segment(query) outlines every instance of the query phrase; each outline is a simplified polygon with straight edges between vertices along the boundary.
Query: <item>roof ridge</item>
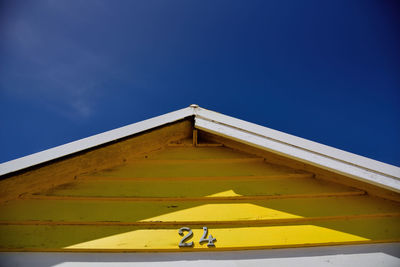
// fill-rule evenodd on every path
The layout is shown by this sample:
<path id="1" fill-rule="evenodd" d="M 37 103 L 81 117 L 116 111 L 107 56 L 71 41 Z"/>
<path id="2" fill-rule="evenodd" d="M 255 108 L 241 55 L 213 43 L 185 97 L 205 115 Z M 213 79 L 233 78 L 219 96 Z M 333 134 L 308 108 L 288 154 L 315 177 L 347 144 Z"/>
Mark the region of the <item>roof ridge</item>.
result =
<path id="1" fill-rule="evenodd" d="M 229 138 L 261 149 L 266 150 L 338 173 L 400 193 L 400 168 L 395 166 L 378 161 L 295 136 L 242 120 L 209 110 L 200 107 L 196 104 L 191 104 L 190 106 L 182 109 L 125 126 L 78 140 L 0 164 L 0 176 L 18 171 L 43 163 L 129 136 L 192 116 L 196 117 L 194 127 L 211 133 Z"/>

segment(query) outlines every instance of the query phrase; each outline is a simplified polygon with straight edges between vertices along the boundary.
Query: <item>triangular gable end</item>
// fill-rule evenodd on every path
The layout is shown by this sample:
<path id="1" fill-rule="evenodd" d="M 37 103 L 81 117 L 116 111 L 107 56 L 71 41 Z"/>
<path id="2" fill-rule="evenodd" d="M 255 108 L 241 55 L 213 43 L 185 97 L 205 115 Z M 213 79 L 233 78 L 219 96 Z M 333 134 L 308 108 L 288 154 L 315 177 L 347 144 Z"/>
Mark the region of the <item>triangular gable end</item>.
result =
<path id="1" fill-rule="evenodd" d="M 400 192 L 400 168 L 351 153 L 271 129 L 201 108 L 196 105 L 190 105 L 190 107 L 179 110 L 113 130 L 76 141 L 38 153 L 0 164 L 0 176 L 2 176 L 47 162 L 56 159 L 112 142 L 171 123 L 194 116 L 194 127 L 198 129 L 234 140 L 244 144 L 277 154 L 340 174 L 396 192 Z"/>
<path id="2" fill-rule="evenodd" d="M 30 156 L 0 165 L 3 175 L 0 183 L 2 204 L 0 204 L 0 251 L 182 251 L 231 250 L 294 247 L 343 244 L 357 244 L 399 241 L 400 200 L 396 180 L 398 168 L 239 120 L 192 105 L 187 108 Z M 193 238 L 185 242 L 177 231 L 183 227 L 183 231 L 193 231 Z M 208 227 L 207 242 L 198 242 L 205 232 L 204 227 Z M 192 246 L 181 245 L 194 241 Z M 209 236 L 216 237 L 215 243 Z M 352 169 L 344 168 L 348 164 Z"/>

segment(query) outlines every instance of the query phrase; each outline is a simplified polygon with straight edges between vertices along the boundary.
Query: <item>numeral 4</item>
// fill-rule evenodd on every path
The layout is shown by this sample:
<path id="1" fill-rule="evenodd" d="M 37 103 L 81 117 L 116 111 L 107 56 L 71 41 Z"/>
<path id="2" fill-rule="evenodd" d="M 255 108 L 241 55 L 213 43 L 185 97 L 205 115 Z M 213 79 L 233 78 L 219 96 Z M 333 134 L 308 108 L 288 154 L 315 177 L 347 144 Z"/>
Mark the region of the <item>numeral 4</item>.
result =
<path id="1" fill-rule="evenodd" d="M 205 242 L 208 242 L 207 246 L 209 247 L 211 246 L 215 246 L 214 242 L 216 241 L 216 237 L 215 239 L 211 234 L 207 239 L 208 229 L 207 227 L 203 227 L 203 235 L 200 240 L 199 243 L 201 244 Z"/>

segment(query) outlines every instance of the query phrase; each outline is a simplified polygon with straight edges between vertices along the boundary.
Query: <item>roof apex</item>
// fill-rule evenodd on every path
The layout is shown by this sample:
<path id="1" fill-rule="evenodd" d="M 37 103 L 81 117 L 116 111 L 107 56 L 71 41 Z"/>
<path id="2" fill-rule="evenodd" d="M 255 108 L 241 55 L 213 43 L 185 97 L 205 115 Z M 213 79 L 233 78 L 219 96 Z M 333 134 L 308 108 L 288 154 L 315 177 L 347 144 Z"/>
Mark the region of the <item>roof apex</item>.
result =
<path id="1" fill-rule="evenodd" d="M 245 121 L 202 108 L 194 103 L 188 107 L 159 116 L 75 141 L 0 164 L 0 176 L 14 172 L 59 158 L 94 147 L 173 122 L 192 116 L 195 118 L 195 128 L 231 139 L 265 150 L 275 153 L 338 173 L 400 193 L 400 168 L 395 166 L 374 160 L 298 137 Z"/>

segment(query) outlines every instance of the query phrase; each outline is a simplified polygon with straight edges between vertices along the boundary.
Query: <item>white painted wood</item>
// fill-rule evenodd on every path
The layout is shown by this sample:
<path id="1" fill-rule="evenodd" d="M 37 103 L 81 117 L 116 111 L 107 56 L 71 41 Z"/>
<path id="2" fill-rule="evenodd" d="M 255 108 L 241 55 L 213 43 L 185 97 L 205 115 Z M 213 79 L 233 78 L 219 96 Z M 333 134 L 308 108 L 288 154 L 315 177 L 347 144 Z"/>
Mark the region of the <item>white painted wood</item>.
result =
<path id="1" fill-rule="evenodd" d="M 135 134 L 157 127 L 188 117 L 193 115 L 193 107 L 188 107 L 183 109 L 182 109 L 159 116 L 155 117 L 136 123 L 125 126 L 112 130 L 85 138 L 46 150 L 23 157 L 0 164 L 0 176 L 9 173 L 49 161 L 87 149 L 126 137 Z"/>
<path id="2" fill-rule="evenodd" d="M 119 267 L 128 266 L 138 266 L 142 267 L 157 266 L 187 266 L 191 267 L 218 266 L 247 266 L 251 267 L 266 266 L 280 266 L 284 267 L 301 266 L 307 267 L 312 266 L 339 266 L 352 267 L 357 266 L 370 267 L 374 267 L 378 266 L 383 267 L 400 266 L 400 243 L 390 243 L 388 244 L 379 244 L 344 246 L 314 247 L 304 248 L 263 250 L 245 251 L 220 252 L 174 253 L 40 253 L 36 252 L 32 253 L 0 253 L 0 266 L 14 266 L 47 267 L 52 266 L 67 267 L 78 266 L 85 267 L 94 266 L 107 267 L 115 266 Z"/>
<path id="3" fill-rule="evenodd" d="M 252 123 L 238 119 L 199 107 L 200 108 L 195 109 L 195 114 L 196 118 L 201 118 L 242 130 L 243 131 L 247 132 L 267 138 L 296 147 L 333 158 L 368 169 L 388 175 L 400 179 L 400 168 L 392 165 L 381 162 L 358 155 L 338 149 L 325 145 L 302 138 L 298 137 L 275 130 Z"/>
<path id="4" fill-rule="evenodd" d="M 262 149 L 270 151 L 304 162 L 355 178 L 359 180 L 386 188 L 393 191 L 400 192 L 400 180 L 394 177 L 360 166 L 344 161 L 337 157 L 336 158 L 302 148 L 299 143 L 297 146 L 248 131 L 225 124 L 210 120 L 206 120 L 199 116 L 195 116 L 195 127 L 201 130 L 225 137 Z"/>
<path id="5" fill-rule="evenodd" d="M 400 168 L 351 153 L 291 135 L 205 109 L 193 104 L 189 107 L 146 120 L 99 134 L 17 159 L 0 164 L 0 176 L 27 168 L 110 142 L 182 119 L 191 116 L 195 115 L 195 127 L 219 135 L 263 149 L 305 162 L 376 185 L 398 192 L 400 191 Z"/>

